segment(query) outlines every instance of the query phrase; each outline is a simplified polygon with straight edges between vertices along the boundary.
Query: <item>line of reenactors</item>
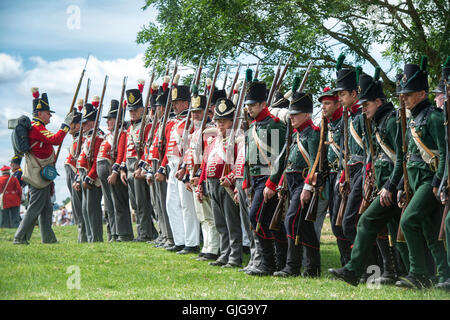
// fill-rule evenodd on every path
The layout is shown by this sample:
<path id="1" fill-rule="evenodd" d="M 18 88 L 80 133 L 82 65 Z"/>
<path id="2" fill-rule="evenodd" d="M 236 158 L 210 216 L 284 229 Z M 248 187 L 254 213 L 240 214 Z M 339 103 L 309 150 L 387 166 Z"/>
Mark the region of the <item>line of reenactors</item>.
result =
<path id="1" fill-rule="evenodd" d="M 446 255 L 445 242 L 438 239 L 443 213 L 442 203 L 448 203 L 447 181 L 449 161 L 445 122 L 449 120 L 443 102 L 448 97 L 450 60 L 444 65 L 440 84 L 435 91 L 439 105 L 434 107 L 428 99 L 428 76 L 425 59 L 421 65 L 406 63 L 403 73 L 397 77 L 397 93 L 401 107 L 397 108 L 385 97 L 378 68 L 373 77 L 362 72 L 361 68 L 342 68 L 345 55 L 338 58 L 335 89 L 325 88 L 318 98 L 322 106 L 322 123 L 320 127 L 313 123 L 313 96 L 305 91 L 297 76 L 288 93 L 272 92 L 248 70 L 242 85 L 233 84 L 229 92 L 215 88 L 215 81 L 206 85 L 202 95 L 196 86 L 180 85 L 166 75 L 161 85 L 150 83 L 148 113 L 143 97 L 144 81 L 139 81 L 138 88 L 126 90 L 124 101 L 112 100 L 106 119 L 108 133 L 94 128 L 100 98 L 95 96 L 91 104 L 78 99 L 79 112 L 68 113 L 60 131 L 54 135 L 44 128 L 51 116 L 46 93 L 33 99 L 33 122 L 30 139 L 33 154 L 40 159 L 50 157 L 54 145 L 61 144 L 67 131 L 74 137 L 65 164 L 68 187 L 71 193 L 73 213 L 77 221 L 79 242 L 103 241 L 103 211 L 107 223 L 108 241 L 113 242 L 140 241 L 180 254 L 198 253 L 197 259 L 213 266 L 236 267 L 249 275 L 284 277 L 298 276 L 317 277 L 321 276 L 320 237 L 324 216 L 328 212 L 340 255 L 341 268 L 328 270 L 333 276 L 356 286 L 369 278 L 368 266 L 379 265 L 381 272 L 376 282 L 410 288 L 450 288 L 450 255 Z M 31 188 L 30 206 L 15 236 L 15 243 L 28 243 L 34 223 L 39 215 L 43 242 L 56 242 L 48 220 L 47 198 L 52 190 Z M 243 245 L 251 247 L 249 264 L 242 268 Z M 447 214 L 445 225 L 447 247 L 450 240 L 450 219 Z M 132 226 L 132 210 L 136 215 L 136 238 Z M 124 121 L 125 107 L 131 120 Z M 404 239 L 397 242 L 399 230 Z"/>

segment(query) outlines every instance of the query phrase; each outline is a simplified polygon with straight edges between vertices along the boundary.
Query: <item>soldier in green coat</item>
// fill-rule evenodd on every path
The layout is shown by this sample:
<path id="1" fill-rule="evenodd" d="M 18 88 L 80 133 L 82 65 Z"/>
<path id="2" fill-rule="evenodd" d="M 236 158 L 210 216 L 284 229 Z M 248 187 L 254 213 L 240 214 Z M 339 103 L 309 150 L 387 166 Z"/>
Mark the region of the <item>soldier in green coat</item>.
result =
<path id="1" fill-rule="evenodd" d="M 314 227 L 314 222 L 305 220 L 307 210 L 313 188 L 310 184 L 308 174 L 310 173 L 316 157 L 320 138 L 320 128 L 315 126 L 310 118 L 313 111 L 312 95 L 307 93 L 297 92 L 293 87 L 293 95 L 289 110 L 290 118 L 294 131 L 292 135 L 292 142 L 288 151 L 288 159 L 283 178 L 286 180 L 290 196 L 290 202 L 284 222 L 287 235 L 288 245 L 287 259 L 285 267 L 281 270 L 274 273 L 274 276 L 284 277 L 295 276 L 299 276 L 302 263 L 302 249 L 304 249 L 306 254 L 306 261 L 302 275 L 306 277 L 320 277 L 320 243 Z M 297 235 L 299 238 L 299 242 L 296 246 L 295 242 Z"/>
<path id="2" fill-rule="evenodd" d="M 377 68 L 374 77 L 364 74 L 359 77 L 359 99 L 363 106 L 363 111 L 369 121 L 372 121 L 372 136 L 371 136 L 374 152 L 371 156 L 375 174 L 375 191 L 379 190 L 378 195 L 364 212 L 358 222 L 356 238 L 353 247 L 350 261 L 342 268 L 329 270 L 334 276 L 356 286 L 365 271 L 371 247 L 386 224 L 388 225 L 390 239 L 394 241 L 397 237 L 397 233 L 401 210 L 397 205 L 396 196 L 396 188 L 402 176 L 402 146 L 400 126 L 397 122 L 396 112 L 392 103 L 387 101 L 382 88 L 382 84 L 379 80 L 379 68 Z M 395 283 L 396 276 L 399 271 L 399 266 L 396 262 L 396 253 L 392 247 L 386 252 L 383 245 L 379 245 L 384 261 L 383 275 L 378 279 L 381 284 Z M 397 248 L 401 254 L 406 265 L 408 261 L 408 254 L 406 246 L 401 243 L 397 243 Z"/>
<path id="3" fill-rule="evenodd" d="M 406 240 L 409 251 L 410 266 L 408 275 L 397 282 L 395 286 L 410 288 L 431 288 L 432 283 L 426 273 L 426 266 L 423 242 L 424 237 L 436 263 L 438 279 L 440 284 L 449 278 L 449 270 L 446 259 L 446 252 L 442 241 L 438 241 L 438 236 L 442 211 L 437 196 L 439 186 L 443 177 L 446 159 L 445 133 L 443 112 L 432 105 L 428 97 L 428 89 L 427 57 L 423 56 L 420 66 L 415 64 L 405 64 L 404 73 L 401 83 L 402 89 L 400 93 L 407 109 L 411 111 L 411 116 L 407 133 L 408 146 L 407 151 L 407 169 L 409 184 L 413 195 L 400 220 L 400 224 Z M 399 190 L 399 200 L 401 195 Z"/>
<path id="4" fill-rule="evenodd" d="M 250 125 L 247 135 L 247 143 L 245 176 L 252 190 L 253 198 L 249 213 L 250 221 L 255 234 L 255 244 L 262 257 L 261 264 L 257 267 L 245 272 L 250 275 L 272 275 L 276 269 L 283 268 L 286 260 L 287 242 L 284 228 L 276 232 L 269 230 L 269 225 L 278 202 L 276 189 L 284 168 L 278 164 L 283 162 L 284 156 L 282 155 L 279 162 L 275 161 L 280 154 L 285 141 L 286 127 L 281 121 L 270 113 L 266 102 L 267 96 L 266 83 L 252 78 L 251 69 L 248 69 L 247 74 L 248 87 L 244 102 L 247 106 L 249 115 L 253 120 Z"/>

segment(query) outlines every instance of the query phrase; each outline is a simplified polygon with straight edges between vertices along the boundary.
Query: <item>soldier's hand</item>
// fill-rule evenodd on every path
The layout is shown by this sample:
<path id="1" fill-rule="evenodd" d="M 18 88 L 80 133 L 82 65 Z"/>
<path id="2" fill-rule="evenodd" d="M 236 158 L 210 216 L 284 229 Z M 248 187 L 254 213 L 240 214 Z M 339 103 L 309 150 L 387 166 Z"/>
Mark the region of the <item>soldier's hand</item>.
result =
<path id="1" fill-rule="evenodd" d="M 82 185 L 84 189 L 90 189 L 88 190 L 92 189 L 92 187 L 89 183 L 83 182 Z"/>
<path id="2" fill-rule="evenodd" d="M 436 198 L 439 200 L 439 194 L 438 196 L 439 188 L 437 187 L 433 187 L 433 192 Z"/>
<path id="3" fill-rule="evenodd" d="M 303 189 L 301 194 L 300 196 L 301 206 L 304 207 L 310 202 L 311 198 L 311 191 L 304 189 Z"/>
<path id="4" fill-rule="evenodd" d="M 220 180 L 220 184 L 221 186 L 230 188 L 231 186 L 230 182 L 229 181 L 226 177 L 221 177 Z"/>
<path id="5" fill-rule="evenodd" d="M 380 203 L 382 207 L 388 207 L 392 205 L 393 205 L 393 203 L 392 192 L 389 192 L 387 189 L 383 188 L 382 189 L 379 193 L 380 197 Z"/>
<path id="6" fill-rule="evenodd" d="M 148 175 L 147 174 L 146 179 L 148 185 L 152 185 L 154 181 L 154 175 Z"/>
<path id="7" fill-rule="evenodd" d="M 189 182 L 185 182 L 186 191 L 187 189 L 189 192 L 193 192 L 193 190 L 191 184 Z"/>
<path id="8" fill-rule="evenodd" d="M 160 173 L 156 173 L 155 176 L 155 180 L 159 182 L 164 182 L 166 178 L 165 175 Z"/>
<path id="9" fill-rule="evenodd" d="M 122 170 L 120 173 L 120 178 L 123 184 L 126 185 L 127 185 L 127 174 L 126 172 Z"/>
<path id="10" fill-rule="evenodd" d="M 118 182 L 117 181 L 118 174 L 114 172 L 112 172 L 111 175 L 109 175 L 107 179 L 108 183 L 108 184 L 113 185 L 114 185 Z"/>
<path id="11" fill-rule="evenodd" d="M 190 180 L 191 185 L 195 187 L 198 186 L 199 177 L 195 177 Z"/>
<path id="12" fill-rule="evenodd" d="M 80 191 L 81 189 L 81 184 L 78 182 L 74 182 L 72 185 L 73 189 L 77 191 Z"/>
<path id="13" fill-rule="evenodd" d="M 272 197 L 276 195 L 277 192 L 267 187 L 265 187 L 263 193 L 264 198 L 264 202 L 266 202 L 272 198 Z"/>
<path id="14" fill-rule="evenodd" d="M 397 194 L 397 203 L 399 208 L 403 208 L 404 207 L 405 199 L 405 193 L 401 190 L 399 190 Z"/>
<path id="15" fill-rule="evenodd" d="M 183 178 L 185 174 L 185 170 L 186 171 L 183 167 L 182 169 L 180 169 L 176 172 L 175 177 L 179 180 L 181 181 Z"/>
<path id="16" fill-rule="evenodd" d="M 197 198 L 200 203 L 204 202 L 203 201 L 204 194 L 203 193 L 203 187 L 202 185 L 198 185 L 197 189 L 196 193 L 197 191 Z"/>
<path id="17" fill-rule="evenodd" d="M 65 118 L 63 122 L 65 124 L 68 126 L 70 126 L 75 116 L 76 110 L 75 108 L 73 111 L 68 113 Z"/>
<path id="18" fill-rule="evenodd" d="M 235 203 L 239 204 L 239 196 L 237 192 L 236 194 L 235 192 L 234 197 L 233 199 Z"/>

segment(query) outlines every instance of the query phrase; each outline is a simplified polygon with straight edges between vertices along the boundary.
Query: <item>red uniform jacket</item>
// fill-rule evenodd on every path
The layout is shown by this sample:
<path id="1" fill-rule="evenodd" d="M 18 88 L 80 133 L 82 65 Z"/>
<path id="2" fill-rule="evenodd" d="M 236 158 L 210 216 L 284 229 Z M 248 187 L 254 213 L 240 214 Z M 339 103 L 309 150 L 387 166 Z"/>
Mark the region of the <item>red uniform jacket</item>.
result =
<path id="1" fill-rule="evenodd" d="M 95 140 L 94 152 L 92 156 L 92 162 L 88 164 L 87 154 L 90 147 L 91 136 L 93 129 L 91 129 L 85 137 L 83 143 L 80 155 L 77 161 L 77 168 L 83 168 L 88 171 L 87 176 L 93 180 L 97 179 L 98 175 L 96 169 L 97 163 L 96 159 L 101 145 L 104 139 L 103 134 L 99 129 L 97 137 L 96 136 Z M 90 169 L 89 167 L 90 164 Z"/>
<path id="2" fill-rule="evenodd" d="M 13 175 L 9 181 L 3 196 L 3 203 L 4 209 L 8 209 L 8 208 L 20 206 L 21 201 L 22 189 L 18 180 Z M 2 193 L 8 180 L 10 176 L 8 175 L 2 175 L 0 178 L 0 193 Z"/>
<path id="3" fill-rule="evenodd" d="M 69 128 L 65 126 L 64 129 L 60 129 L 56 134 L 54 134 L 47 130 L 43 122 L 39 118 L 35 117 L 33 119 L 31 128 L 28 135 L 29 141 L 30 146 L 32 146 L 31 153 L 35 156 L 40 159 L 46 159 L 50 157 L 54 151 L 53 146 L 56 145 L 60 145 L 63 141 L 65 136 L 68 132 Z"/>

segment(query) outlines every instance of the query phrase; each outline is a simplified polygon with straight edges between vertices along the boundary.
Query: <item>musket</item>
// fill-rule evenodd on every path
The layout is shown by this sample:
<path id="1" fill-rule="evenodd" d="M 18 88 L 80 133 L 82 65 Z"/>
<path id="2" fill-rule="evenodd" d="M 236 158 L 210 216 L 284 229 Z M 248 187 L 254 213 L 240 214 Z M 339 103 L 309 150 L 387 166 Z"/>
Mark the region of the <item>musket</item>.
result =
<path id="1" fill-rule="evenodd" d="M 281 87 L 283 80 L 291 63 L 293 58 L 293 54 L 291 53 L 285 65 L 283 70 L 280 75 L 277 82 L 274 92 L 279 91 Z M 311 65 L 312 67 L 312 64 Z"/>
<path id="2" fill-rule="evenodd" d="M 104 81 L 104 83 L 100 100 L 99 106 L 97 110 L 94 126 L 92 135 L 90 141 L 89 147 L 87 155 L 88 165 L 89 171 L 91 167 L 92 162 L 97 160 L 93 159 L 95 147 L 95 141 L 97 136 L 97 132 L 99 127 L 103 105 L 103 102 L 106 89 L 108 80 L 109 79 L 108 75 L 106 75 Z"/>
<path id="3" fill-rule="evenodd" d="M 348 109 L 345 105 L 343 108 L 344 130 L 343 136 L 344 142 L 344 152 L 343 150 L 344 156 L 343 162 L 344 174 L 344 179 L 345 179 L 341 194 L 341 200 L 340 204 L 335 225 L 338 226 L 342 226 L 343 217 L 345 211 L 348 198 L 350 191 L 350 177 L 348 161 L 349 161 L 349 148 L 348 141 L 349 137 L 348 133 L 348 122 L 349 118 Z"/>
<path id="4" fill-rule="evenodd" d="M 450 117 L 450 85 L 445 78 L 444 81 L 445 103 L 443 108 L 445 117 L 444 123 L 446 130 L 446 136 L 445 134 L 446 142 L 446 147 L 447 151 L 446 154 L 447 162 L 446 160 L 447 174 L 447 185 L 444 189 L 443 185 L 445 180 L 443 178 L 441 184 L 440 191 L 444 193 L 445 200 L 445 205 L 441 222 L 439 235 L 438 239 L 445 242 L 446 238 L 445 233 L 445 222 L 448 214 L 450 210 L 450 164 L 449 166 L 450 158 L 449 154 L 450 150 L 450 123 L 449 125 Z"/>
<path id="5" fill-rule="evenodd" d="M 152 95 L 152 89 L 153 83 L 155 76 L 155 68 L 153 68 L 147 94 L 145 103 L 144 107 L 144 111 L 142 116 L 141 125 L 136 146 L 137 158 L 134 169 L 137 170 L 138 168 L 139 162 L 142 156 L 144 149 L 145 128 L 147 123 L 147 115 L 149 107 L 151 95 Z M 154 124 L 153 122 L 152 127 Z"/>
<path id="6" fill-rule="evenodd" d="M 157 112 L 156 111 L 152 119 L 152 124 L 153 124 L 149 134 L 149 136 L 147 140 L 147 148 L 150 148 L 153 142 L 156 129 L 157 125 L 156 125 L 159 121 L 160 120 L 157 114 Z M 170 60 L 169 60 L 166 68 L 165 75 L 167 77 L 170 71 Z"/>
<path id="7" fill-rule="evenodd" d="M 311 184 L 315 175 L 317 172 L 316 180 L 313 185 L 314 190 L 306 213 L 305 220 L 315 222 L 317 216 L 318 202 L 321 190 L 321 189 L 325 184 L 326 178 L 328 174 L 327 155 L 327 147 L 326 140 L 328 129 L 328 121 L 327 117 L 323 113 L 322 118 L 319 147 L 317 153 L 314 164 L 308 178 Z M 318 168 L 316 172 L 316 170 L 318 163 Z"/>
<path id="8" fill-rule="evenodd" d="M 116 117 L 116 119 L 114 127 L 114 132 L 113 139 L 111 147 L 111 157 L 113 162 L 115 162 L 117 157 L 118 141 L 122 127 L 123 122 L 122 120 L 124 111 L 123 108 L 124 97 L 127 81 L 128 76 L 124 76 L 123 81 L 121 92 L 120 100 Z"/>
<path id="9" fill-rule="evenodd" d="M 85 73 L 87 64 L 90 56 L 90 54 L 87 55 L 86 61 L 79 80 L 76 88 L 69 112 L 69 113 L 73 112 L 73 111 L 78 95 L 82 81 L 83 78 Z M 58 147 L 55 157 L 54 163 L 56 163 L 59 156 L 62 145 L 62 141 L 61 143 Z M 85 102 L 86 104 L 86 99 Z"/>
<path id="10" fill-rule="evenodd" d="M 283 180 L 281 187 L 276 188 L 279 194 L 280 194 L 277 206 L 275 210 L 268 229 L 275 231 L 279 231 L 281 228 L 281 224 L 284 219 L 285 213 L 285 205 L 286 201 L 288 201 L 290 197 L 285 174 Z M 292 142 L 292 131 L 293 133 L 290 117 L 287 121 L 285 144 L 283 148 L 283 152 L 285 152 L 285 159 L 284 168 L 287 168 L 289 155 L 290 150 Z M 283 173 L 285 173 L 285 169 Z"/>
<path id="11" fill-rule="evenodd" d="M 245 94 L 246 84 L 243 84 L 241 90 L 237 96 L 236 101 L 232 100 L 236 108 L 234 113 L 232 126 L 230 132 L 228 141 L 226 147 L 226 153 L 225 164 L 224 164 L 221 176 L 223 178 L 230 174 L 231 170 L 231 165 L 234 161 L 234 149 L 235 145 L 236 135 L 240 127 L 240 118 L 239 116 L 241 112 L 242 107 Z M 233 200 L 234 200 L 233 192 L 230 188 L 226 188 L 226 190 Z M 230 91 L 231 93 L 234 89 L 234 83 Z M 238 73 L 235 77 L 235 81 L 237 81 Z M 239 62 L 238 71 L 240 67 L 240 63 Z"/>
<path id="12" fill-rule="evenodd" d="M 79 134 L 77 144 L 76 156 L 77 160 L 78 158 L 81 153 L 82 142 L 83 130 L 81 123 L 80 125 Z M 88 100 L 90 89 L 90 82 L 91 84 L 90 78 L 88 78 L 87 83 L 84 103 L 86 104 Z"/>
<path id="13" fill-rule="evenodd" d="M 164 152 L 166 145 L 165 129 L 167 124 L 168 120 L 172 107 L 172 90 L 176 85 L 174 82 L 177 75 L 178 67 L 178 57 L 177 55 L 176 59 L 171 80 L 167 99 L 165 108 L 163 121 L 161 125 L 161 130 L 158 142 L 159 159 L 158 166 L 159 167 L 162 161 L 164 156 Z"/>
<path id="14" fill-rule="evenodd" d="M 401 215 L 402 216 L 411 199 L 411 196 L 409 188 L 409 182 L 407 170 L 407 161 L 406 157 L 407 151 L 408 145 L 407 147 L 406 134 L 407 127 L 406 118 L 406 111 L 403 99 L 399 94 L 400 106 L 399 112 L 401 120 L 402 142 L 402 151 L 403 157 L 402 162 L 404 190 L 403 189 L 404 196 L 404 200 Z M 397 235 L 397 242 L 406 242 L 404 235 L 399 224 Z"/>
<path id="15" fill-rule="evenodd" d="M 275 91 L 276 86 L 280 75 L 281 64 L 282 62 L 282 58 L 281 56 L 278 64 L 277 67 L 269 92 L 268 96 L 267 101 L 269 108 L 272 103 L 273 98 Z"/>
<path id="16" fill-rule="evenodd" d="M 227 97 L 230 101 L 231 100 L 233 96 L 233 92 L 235 88 L 236 84 L 238 80 L 241 64 L 239 61 L 238 66 L 232 84 L 230 88 L 230 90 Z"/>
<path id="17" fill-rule="evenodd" d="M 376 188 L 374 187 L 375 181 L 375 150 L 373 145 L 371 121 L 370 121 L 363 112 L 363 116 L 366 128 L 367 136 L 371 158 L 371 164 L 372 162 L 371 168 L 367 176 L 364 181 L 363 186 L 363 197 L 358 213 L 361 214 L 367 209 L 375 198 L 375 194 Z"/>
<path id="18" fill-rule="evenodd" d="M 208 117 L 208 111 L 211 105 L 214 92 L 215 88 L 215 84 L 217 79 L 220 67 L 221 58 L 221 54 L 219 54 L 215 69 L 215 70 L 209 93 L 205 110 L 203 116 L 200 128 L 199 140 L 197 144 L 201 150 L 201 154 L 203 154 L 203 131 L 205 130 Z M 200 164 L 194 164 L 194 175 L 197 173 L 200 167 Z"/>
<path id="19" fill-rule="evenodd" d="M 188 148 L 188 140 L 189 132 L 191 128 L 192 101 L 190 99 L 189 104 L 188 112 L 186 118 L 186 123 L 183 132 L 181 141 L 180 152 L 181 155 L 178 167 L 180 170 L 183 166 L 184 156 L 185 152 Z M 203 59 L 203 55 L 202 55 L 193 78 L 190 89 L 191 94 L 194 88 L 198 88 L 200 81 L 202 69 Z M 184 177 L 179 177 L 180 180 Z"/>
<path id="20" fill-rule="evenodd" d="M 226 89 L 226 85 L 228 78 L 229 71 L 230 67 L 231 66 L 227 65 L 226 70 L 225 77 L 223 83 L 222 90 L 225 90 Z"/>

